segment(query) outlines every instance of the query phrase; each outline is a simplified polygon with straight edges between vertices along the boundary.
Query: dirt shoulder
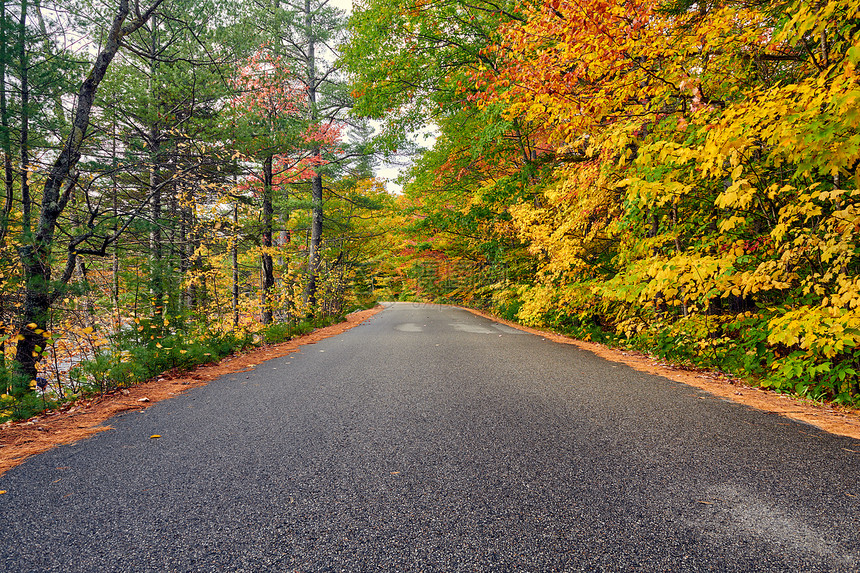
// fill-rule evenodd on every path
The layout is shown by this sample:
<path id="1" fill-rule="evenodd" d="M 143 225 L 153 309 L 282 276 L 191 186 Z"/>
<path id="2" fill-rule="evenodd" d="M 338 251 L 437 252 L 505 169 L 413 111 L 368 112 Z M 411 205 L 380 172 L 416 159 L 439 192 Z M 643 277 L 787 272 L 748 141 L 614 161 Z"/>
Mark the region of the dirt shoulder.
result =
<path id="1" fill-rule="evenodd" d="M 204 385 L 217 378 L 226 374 L 246 371 L 267 360 L 284 356 L 296 351 L 301 347 L 341 333 L 360 324 L 383 309 L 382 305 L 374 308 L 349 314 L 344 322 L 318 329 L 306 335 L 281 344 L 265 346 L 242 354 L 229 356 L 218 363 L 199 367 L 190 372 L 175 376 L 165 375 L 155 380 L 126 389 L 113 392 L 94 398 L 79 401 L 62 410 L 50 412 L 26 421 L 8 422 L 0 426 L 0 476 L 29 457 L 49 450 L 60 445 L 71 443 L 112 428 L 104 423 L 114 415 L 131 410 L 142 410 L 159 401 L 173 397 L 193 388 Z"/>
<path id="2" fill-rule="evenodd" d="M 78 402 L 63 410 L 50 412 L 27 421 L 9 422 L 0 426 L 0 475 L 32 456 L 61 445 L 71 443 L 112 428 L 106 422 L 114 415 L 131 410 L 142 410 L 159 401 L 173 397 L 193 388 L 204 385 L 222 375 L 246 371 L 267 360 L 287 355 L 304 346 L 341 333 L 361 323 L 382 310 L 381 305 L 371 309 L 350 314 L 345 322 L 316 330 L 309 334 L 285 343 L 258 348 L 246 353 L 228 357 L 216 364 L 203 366 L 184 374 L 173 377 L 167 376 L 131 388 Z M 860 412 L 839 407 L 813 403 L 753 387 L 717 372 L 679 368 L 640 353 L 611 349 L 599 344 L 577 340 L 554 333 L 527 327 L 472 309 L 464 309 L 477 315 L 560 343 L 574 345 L 611 361 L 625 364 L 639 371 L 658 375 L 702 389 L 716 396 L 807 423 L 831 433 L 860 439 Z"/>
<path id="3" fill-rule="evenodd" d="M 576 346 L 613 362 L 622 363 L 639 371 L 662 376 L 706 391 L 712 394 L 732 401 L 810 424 L 830 433 L 860 439 L 860 411 L 831 405 L 824 405 L 780 394 L 773 391 L 757 388 L 718 372 L 677 367 L 650 356 L 636 352 L 616 350 L 596 343 L 582 341 L 550 332 L 528 327 L 479 311 L 461 307 L 478 316 L 561 343 Z"/>

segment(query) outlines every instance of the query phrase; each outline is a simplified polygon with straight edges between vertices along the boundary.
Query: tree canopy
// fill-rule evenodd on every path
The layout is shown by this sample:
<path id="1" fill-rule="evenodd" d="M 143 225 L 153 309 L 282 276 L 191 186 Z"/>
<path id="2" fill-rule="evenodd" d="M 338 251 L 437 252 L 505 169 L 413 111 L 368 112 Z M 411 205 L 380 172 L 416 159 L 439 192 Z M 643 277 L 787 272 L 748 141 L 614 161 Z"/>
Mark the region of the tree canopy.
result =
<path id="1" fill-rule="evenodd" d="M 762 385 L 853 404 L 860 393 L 856 365 L 860 338 L 856 220 L 858 185 L 857 87 L 858 17 L 857 2 L 734 2 L 534 0 L 526 3 L 434 1 L 360 4 L 353 22 L 351 48 L 360 112 L 405 129 L 430 120 L 438 124 L 439 138 L 412 171 L 403 207 L 412 219 L 404 240 L 400 288 L 414 296 L 479 304 L 527 323 L 561 328 L 576 335 L 641 348 L 679 360 L 757 378 Z M 451 267 L 473 274 L 469 282 L 444 280 Z M 372 44 L 382 46 L 368 59 Z"/>
<path id="2" fill-rule="evenodd" d="M 360 0 L 348 16 L 328 0 L 221 2 L 206 0 L 93 0 L 82 5 L 60 0 L 0 1 L 0 150 L 4 182 L 0 204 L 0 382 L 0 418 L 20 416 L 68 397 L 128 384 L 171 368 L 187 368 L 244 345 L 274 341 L 378 299 L 431 300 L 478 306 L 512 319 L 747 377 L 765 386 L 853 405 L 860 401 L 860 249 L 860 135 L 856 65 L 860 62 L 860 1 L 549 0 Z M 415 149 L 401 194 L 388 192 L 371 170 L 376 160 Z M 435 134 L 433 145 L 423 150 L 411 137 L 419 130 Z"/>

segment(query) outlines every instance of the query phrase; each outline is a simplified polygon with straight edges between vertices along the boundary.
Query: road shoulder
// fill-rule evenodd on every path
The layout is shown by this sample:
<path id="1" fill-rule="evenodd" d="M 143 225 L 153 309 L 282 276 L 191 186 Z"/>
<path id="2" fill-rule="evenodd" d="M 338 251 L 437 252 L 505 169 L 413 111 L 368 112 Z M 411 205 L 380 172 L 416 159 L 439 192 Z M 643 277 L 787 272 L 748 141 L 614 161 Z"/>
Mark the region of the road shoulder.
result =
<path id="1" fill-rule="evenodd" d="M 113 428 L 104 423 L 114 416 L 124 412 L 142 410 L 160 401 L 174 397 L 196 387 L 202 386 L 223 375 L 250 370 L 262 362 L 287 355 L 298 350 L 303 346 L 340 334 L 360 324 L 382 310 L 382 305 L 370 309 L 351 313 L 343 322 L 315 330 L 308 334 L 280 344 L 264 346 L 241 354 L 232 355 L 215 364 L 201 366 L 191 371 L 174 376 L 167 374 L 148 382 L 93 398 L 79 401 L 62 410 L 49 412 L 25 421 L 8 422 L 0 426 L 0 476 L 10 469 L 22 463 L 29 457 L 49 450 L 61 445 L 69 444 Z"/>
<path id="2" fill-rule="evenodd" d="M 650 356 L 637 352 L 612 349 L 600 344 L 578 340 L 551 332 L 528 327 L 476 310 L 464 307 L 458 307 L 476 315 L 559 343 L 573 345 L 612 362 L 621 363 L 641 372 L 657 375 L 698 388 L 718 397 L 761 410 L 770 412 L 814 426 L 828 433 L 860 439 L 860 412 L 838 406 L 816 403 L 748 385 L 741 380 L 729 377 L 719 372 L 677 367 Z"/>

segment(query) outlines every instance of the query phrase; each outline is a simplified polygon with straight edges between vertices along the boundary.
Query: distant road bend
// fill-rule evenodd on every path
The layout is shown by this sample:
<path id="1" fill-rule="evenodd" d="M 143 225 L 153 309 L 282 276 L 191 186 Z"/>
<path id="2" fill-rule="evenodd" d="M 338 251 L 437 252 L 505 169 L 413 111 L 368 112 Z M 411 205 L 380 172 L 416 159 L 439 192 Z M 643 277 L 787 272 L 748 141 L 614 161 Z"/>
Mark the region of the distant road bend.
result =
<path id="1" fill-rule="evenodd" d="M 396 302 L 359 327 L 243 373 L 229 375 L 173 399 L 112 420 L 113 430 L 35 457 L 1 477 L 0 572 L 151 571 L 442 571 L 860 571 L 860 442 L 712 397 L 694 388 L 606 361 L 573 346 L 558 344 L 449 307 Z"/>

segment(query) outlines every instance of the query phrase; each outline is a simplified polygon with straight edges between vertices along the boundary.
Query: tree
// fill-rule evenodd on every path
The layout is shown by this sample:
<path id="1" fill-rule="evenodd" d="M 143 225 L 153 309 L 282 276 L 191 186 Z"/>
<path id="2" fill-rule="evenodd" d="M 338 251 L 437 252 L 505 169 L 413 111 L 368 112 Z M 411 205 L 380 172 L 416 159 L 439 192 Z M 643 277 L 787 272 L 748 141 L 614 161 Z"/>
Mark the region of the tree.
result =
<path id="1" fill-rule="evenodd" d="M 388 149 L 393 149 L 402 144 L 408 132 L 424 128 L 428 123 L 460 110 L 465 102 L 462 88 L 471 71 L 493 65 L 493 59 L 485 50 L 496 41 L 498 28 L 504 23 L 519 20 L 519 3 L 486 1 L 468 2 L 398 0 L 394 2 L 367 0 L 356 4 L 350 23 L 350 38 L 344 49 L 344 64 L 353 77 L 353 93 L 356 97 L 355 112 L 361 116 L 384 120 Z"/>
<path id="2" fill-rule="evenodd" d="M 325 145 L 325 138 L 341 130 L 345 113 L 351 105 L 345 82 L 340 76 L 337 50 L 345 28 L 345 20 L 342 12 L 330 6 L 328 0 L 277 0 L 273 5 L 259 3 L 261 9 L 274 15 L 272 21 L 264 20 L 260 27 L 261 35 L 270 39 L 269 48 L 294 67 L 296 81 L 303 85 L 308 98 L 307 119 L 315 132 L 322 135 L 323 141 L 313 151 L 316 161 L 330 165 L 329 170 L 339 163 L 336 147 Z M 315 305 L 316 288 L 324 221 L 324 194 L 323 170 L 319 169 L 309 181 L 311 206 L 310 234 L 307 257 L 308 265 L 305 298 L 312 309 Z"/>
<path id="3" fill-rule="evenodd" d="M 134 5 L 134 16 L 130 18 L 131 8 L 129 0 L 119 0 L 110 25 L 88 75 L 80 87 L 72 116 L 70 130 L 56 159 L 53 163 L 43 186 L 38 222 L 31 239 L 25 235 L 24 240 L 18 249 L 24 272 L 25 293 L 20 320 L 19 340 L 16 349 L 16 359 L 23 374 L 34 380 L 36 376 L 36 364 L 42 352 L 47 315 L 52 303 L 62 294 L 62 286 L 70 280 L 79 254 L 77 247 L 87 236 L 77 237 L 70 242 L 64 269 L 56 282 L 52 281 L 52 251 L 55 246 L 55 233 L 58 219 L 68 204 L 80 176 L 74 170 L 81 156 L 81 152 L 90 122 L 93 105 L 98 88 L 123 41 L 146 22 L 163 0 L 156 0 L 149 6 Z"/>
<path id="4" fill-rule="evenodd" d="M 193 302 L 188 295 L 182 296 L 181 277 L 170 269 L 178 267 L 181 274 L 190 268 L 193 253 L 187 232 L 193 226 L 190 189 L 196 189 L 203 196 L 195 200 L 210 201 L 205 192 L 217 174 L 203 166 L 218 161 L 209 151 L 218 145 L 213 139 L 221 137 L 213 128 L 219 108 L 230 91 L 223 76 L 230 72 L 226 57 L 215 41 L 219 31 L 217 10 L 209 2 L 178 0 L 171 5 L 181 18 L 168 11 L 159 11 L 127 41 L 127 51 L 114 68 L 107 80 L 106 90 L 118 95 L 109 110 L 121 130 L 128 176 L 139 180 L 140 197 L 129 197 L 133 203 L 144 198 L 148 203 L 148 285 L 153 315 L 160 315 Z"/>
<path id="5" fill-rule="evenodd" d="M 484 284 L 493 273 L 486 269 L 515 269 L 521 267 L 522 250 L 510 226 L 509 206 L 535 190 L 539 171 L 538 156 L 545 152 L 545 139 L 540 130 L 516 118 L 512 120 L 503 114 L 501 105 L 484 105 L 478 96 L 487 85 L 487 74 L 497 66 L 498 55 L 492 48 L 500 39 L 499 31 L 507 24 L 523 20 L 519 2 L 415 2 L 406 0 L 392 3 L 371 1 L 360 4 L 350 22 L 352 35 L 345 51 L 345 64 L 354 77 L 355 113 L 382 121 L 385 129 L 378 146 L 389 149 L 403 148 L 409 132 L 432 123 L 437 128 L 435 149 L 424 152 L 416 163 L 404 191 L 411 200 L 413 243 L 433 247 L 413 249 L 414 258 L 426 257 L 428 266 L 447 266 L 474 277 L 474 285 Z M 481 294 L 457 292 L 454 286 L 449 294 L 456 300 L 486 298 L 489 288 Z M 452 281 L 443 280 L 436 283 L 453 285 Z"/>
<path id="6" fill-rule="evenodd" d="M 275 284 L 273 259 L 274 203 L 275 189 L 284 190 L 295 182 L 319 179 L 317 169 L 325 163 L 320 150 L 323 145 L 333 143 L 339 137 L 337 130 L 318 131 L 313 123 L 308 121 L 308 107 L 313 107 L 308 90 L 295 80 L 295 75 L 285 63 L 285 58 L 260 50 L 240 69 L 233 83 L 237 93 L 230 105 L 235 131 L 238 135 L 234 144 L 239 153 L 259 166 L 259 171 L 252 174 L 249 183 L 258 189 L 262 205 L 261 234 L 262 293 L 263 303 L 262 323 L 269 324 L 273 321 L 273 306 L 270 299 L 271 290 Z"/>
<path id="7" fill-rule="evenodd" d="M 36 390 L 28 392 L 26 379 L 48 379 L 59 397 L 86 388 L 86 380 L 105 390 L 104 368 L 118 372 L 120 385 L 153 373 L 145 367 L 132 371 L 105 349 L 109 339 L 121 345 L 134 339 L 149 365 L 186 364 L 180 344 L 214 338 L 243 342 L 262 325 L 250 315 L 261 290 L 264 322 L 308 317 L 303 295 L 323 314 L 344 311 L 363 241 L 376 231 L 365 228 L 384 202 L 362 197 L 380 190 L 346 172 L 351 157 L 339 140 L 350 98 L 333 62 L 341 19 L 323 3 L 299 2 L 253 18 L 234 6 L 223 15 L 210 0 L 177 0 L 144 8 L 133 2 L 66 7 L 63 0 L 0 4 L 0 36 L 7 39 L 0 55 L 0 142 L 4 179 L 2 198 L 0 302 L 0 345 L 13 338 L 22 378 L 0 369 L 6 395 L 0 399 L 0 416 L 6 416 L 11 399 L 17 416 L 36 404 Z M 271 30 L 257 70 L 251 67 L 248 26 L 253 22 Z M 86 355 L 95 358 L 99 374 L 81 367 L 65 371 Z M 280 113 L 253 97 L 290 102 Z M 75 69 L 91 72 L 82 85 L 70 87 Z M 62 45 L 64 35 L 77 41 L 78 54 Z M 81 47 L 87 38 L 102 43 L 90 53 Z M 233 300 L 233 312 L 226 316 L 225 293 Z M 98 22 L 109 15 L 112 29 L 100 29 Z M 96 55 L 95 64 L 80 63 Z"/>
<path id="8" fill-rule="evenodd" d="M 509 293 L 521 321 L 565 327 L 582 336 L 612 337 L 697 363 L 771 377 L 765 382 L 812 396 L 851 401 L 860 399 L 856 376 L 860 341 L 857 252 L 858 116 L 851 108 L 857 97 L 858 9 L 855 3 L 644 2 L 544 0 L 523 4 L 486 40 L 472 66 L 426 66 L 446 74 L 422 73 L 415 61 L 445 62 L 431 51 L 465 54 L 449 42 L 475 6 L 463 3 L 405 2 L 358 12 L 351 54 L 370 54 L 370 46 L 381 45 L 365 71 L 354 58 L 360 109 L 403 125 L 440 104 L 436 117 L 442 134 L 407 188 L 421 231 L 459 231 L 460 238 L 444 245 L 449 252 L 503 229 L 525 243 L 536 269 Z M 448 122 L 469 112 L 483 119 L 490 137 L 467 140 Z M 522 141 L 520 156 L 493 153 L 490 165 L 479 151 L 506 141 Z M 524 187 L 505 196 L 494 192 L 516 173 Z M 441 100 L 446 86 L 463 101 L 460 108 Z M 510 219 L 484 228 L 474 222 L 495 219 L 497 213 Z M 480 212 L 494 203 L 503 209 Z"/>

